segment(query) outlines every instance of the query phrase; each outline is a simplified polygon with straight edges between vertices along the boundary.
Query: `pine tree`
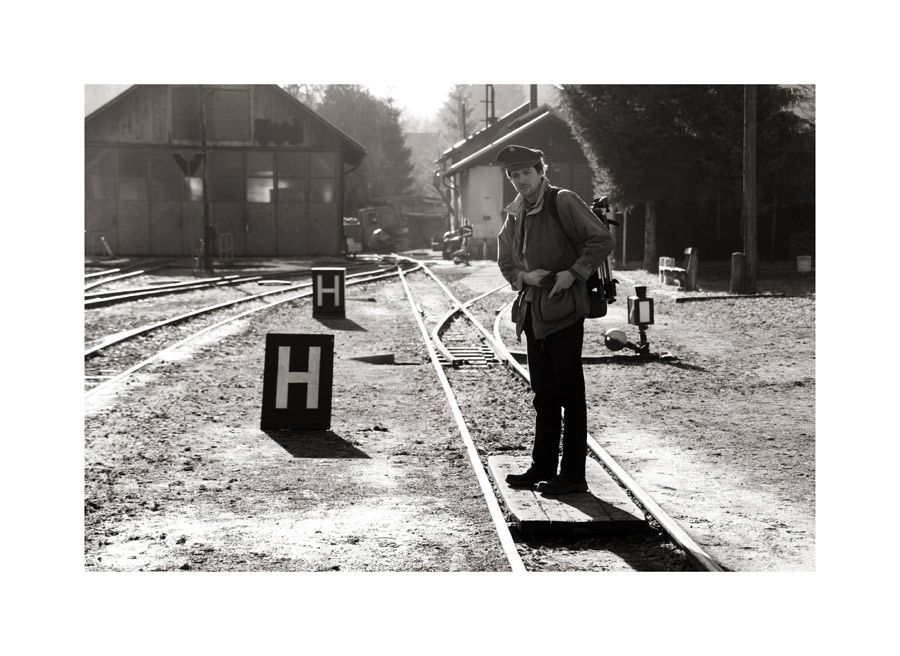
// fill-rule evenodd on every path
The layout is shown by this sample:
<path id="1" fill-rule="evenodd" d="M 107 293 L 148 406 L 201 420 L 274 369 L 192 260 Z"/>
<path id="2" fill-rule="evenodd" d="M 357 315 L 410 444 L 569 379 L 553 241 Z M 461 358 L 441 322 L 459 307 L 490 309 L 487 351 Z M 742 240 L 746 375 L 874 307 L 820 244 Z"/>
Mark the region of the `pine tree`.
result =
<path id="1" fill-rule="evenodd" d="M 374 97 L 368 90 L 359 85 L 327 85 L 322 92 L 321 100 L 314 108 L 317 113 L 365 147 L 368 153 L 359 169 L 347 178 L 345 193 L 345 207 L 349 212 L 371 204 L 372 199 L 392 195 L 403 195 L 409 193 L 412 182 L 411 150 L 407 147 L 400 121 L 400 111 L 387 102 Z"/>
<path id="2" fill-rule="evenodd" d="M 644 256 L 644 268 L 656 271 L 656 209 L 662 200 L 669 205 L 687 205 L 706 200 L 740 205 L 742 167 L 743 85 L 563 85 L 560 95 L 566 115 L 597 177 L 606 176 L 611 186 L 609 193 L 613 202 L 623 208 L 642 203 L 646 206 Z M 802 91 L 770 85 L 760 85 L 757 100 L 759 131 L 757 136 L 759 189 L 768 189 L 767 198 L 777 198 L 772 189 L 811 199 L 814 186 L 814 130 L 811 123 L 791 110 Z"/>
<path id="3" fill-rule="evenodd" d="M 440 141 L 443 149 L 448 148 L 472 134 L 478 129 L 478 119 L 476 115 L 476 103 L 474 102 L 471 85 L 461 85 L 457 84 L 449 91 L 448 98 L 439 113 L 440 125 Z"/>

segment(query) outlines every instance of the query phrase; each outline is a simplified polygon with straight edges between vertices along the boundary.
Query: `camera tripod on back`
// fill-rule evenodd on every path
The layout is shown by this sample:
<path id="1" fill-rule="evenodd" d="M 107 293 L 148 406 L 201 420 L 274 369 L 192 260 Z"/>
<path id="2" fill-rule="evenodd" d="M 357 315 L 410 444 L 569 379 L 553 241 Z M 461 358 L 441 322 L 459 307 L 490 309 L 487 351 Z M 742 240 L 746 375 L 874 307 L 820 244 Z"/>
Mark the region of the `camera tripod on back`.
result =
<path id="1" fill-rule="evenodd" d="M 610 262 L 611 254 L 601 264 L 597 270 L 597 274 L 598 280 L 594 283 L 589 279 L 588 290 L 596 289 L 605 300 L 607 304 L 616 301 L 616 286 L 618 282 L 612 275 L 612 268 Z M 610 210 L 609 205 L 608 196 L 594 198 L 591 209 L 595 215 L 608 229 L 610 225 L 620 226 L 619 223 L 608 216 Z"/>

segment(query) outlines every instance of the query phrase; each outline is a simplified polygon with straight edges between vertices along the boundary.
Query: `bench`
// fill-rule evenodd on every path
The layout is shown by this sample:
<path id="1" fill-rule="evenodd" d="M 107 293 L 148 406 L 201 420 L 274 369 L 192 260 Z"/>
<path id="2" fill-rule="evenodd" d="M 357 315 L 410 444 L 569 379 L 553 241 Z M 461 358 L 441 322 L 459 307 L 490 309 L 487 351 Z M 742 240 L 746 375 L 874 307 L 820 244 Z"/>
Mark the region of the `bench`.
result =
<path id="1" fill-rule="evenodd" d="M 675 268 L 675 262 L 674 258 L 668 257 L 660 257 L 659 260 L 658 269 L 659 283 L 666 283 L 666 272 L 671 269 Z"/>
<path id="2" fill-rule="evenodd" d="M 685 261 L 683 267 L 678 267 L 674 265 L 674 258 L 666 257 L 659 258 L 659 270 L 660 282 L 667 284 L 675 284 L 676 282 L 686 291 L 696 290 L 696 283 L 698 263 L 698 249 L 691 247 L 684 249 Z"/>

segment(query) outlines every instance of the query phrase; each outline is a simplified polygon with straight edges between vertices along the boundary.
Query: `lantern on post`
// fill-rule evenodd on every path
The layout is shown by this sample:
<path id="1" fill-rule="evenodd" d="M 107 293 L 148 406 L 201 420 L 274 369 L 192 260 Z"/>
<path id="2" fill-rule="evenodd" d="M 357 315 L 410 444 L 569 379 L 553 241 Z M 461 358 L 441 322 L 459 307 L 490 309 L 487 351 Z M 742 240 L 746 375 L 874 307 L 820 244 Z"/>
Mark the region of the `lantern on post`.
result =
<path id="1" fill-rule="evenodd" d="M 638 326 L 640 335 L 640 343 L 637 350 L 640 355 L 649 355 L 649 342 L 647 341 L 646 332 L 648 326 L 654 324 L 654 312 L 653 299 L 646 296 L 646 286 L 635 286 L 635 295 L 629 296 L 627 300 L 628 304 L 627 312 L 629 324 Z"/>

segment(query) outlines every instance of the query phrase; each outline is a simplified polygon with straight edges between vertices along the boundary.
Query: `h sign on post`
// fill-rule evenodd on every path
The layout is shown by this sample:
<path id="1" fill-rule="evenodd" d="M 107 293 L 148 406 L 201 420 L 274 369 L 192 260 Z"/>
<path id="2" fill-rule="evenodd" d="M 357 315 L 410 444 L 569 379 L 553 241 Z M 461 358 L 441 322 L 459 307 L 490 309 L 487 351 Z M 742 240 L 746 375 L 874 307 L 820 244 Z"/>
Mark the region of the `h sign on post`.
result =
<path id="1" fill-rule="evenodd" d="M 345 297 L 344 293 L 345 281 L 345 268 L 316 267 L 311 269 L 313 281 L 313 316 L 323 316 L 344 318 L 345 314 Z"/>
<path id="2" fill-rule="evenodd" d="M 301 429 L 326 430 L 330 427 L 332 396 L 334 335 L 271 334 L 266 334 L 266 343 L 263 388 L 261 429 Z"/>

